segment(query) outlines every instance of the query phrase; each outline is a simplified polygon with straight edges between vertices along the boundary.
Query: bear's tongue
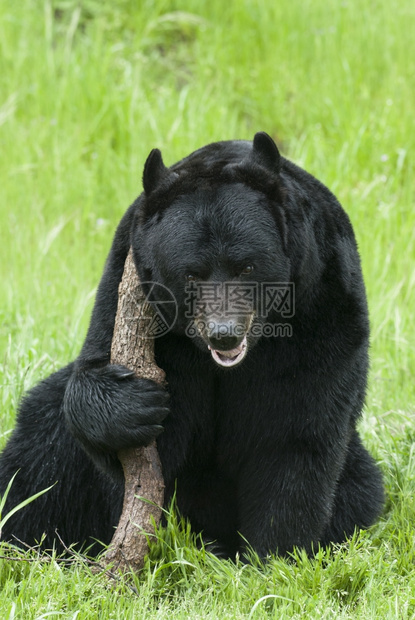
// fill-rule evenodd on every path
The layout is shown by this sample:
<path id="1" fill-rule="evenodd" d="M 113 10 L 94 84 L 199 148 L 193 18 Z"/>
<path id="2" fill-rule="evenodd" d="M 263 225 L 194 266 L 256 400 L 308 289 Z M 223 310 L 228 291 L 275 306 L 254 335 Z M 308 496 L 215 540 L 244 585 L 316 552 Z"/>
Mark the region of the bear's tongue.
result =
<path id="1" fill-rule="evenodd" d="M 229 367 L 238 364 L 244 358 L 247 351 L 247 346 L 246 335 L 240 345 L 232 350 L 226 351 L 217 350 L 213 349 L 209 346 L 212 356 L 216 363 L 220 365 L 225 367 Z"/>

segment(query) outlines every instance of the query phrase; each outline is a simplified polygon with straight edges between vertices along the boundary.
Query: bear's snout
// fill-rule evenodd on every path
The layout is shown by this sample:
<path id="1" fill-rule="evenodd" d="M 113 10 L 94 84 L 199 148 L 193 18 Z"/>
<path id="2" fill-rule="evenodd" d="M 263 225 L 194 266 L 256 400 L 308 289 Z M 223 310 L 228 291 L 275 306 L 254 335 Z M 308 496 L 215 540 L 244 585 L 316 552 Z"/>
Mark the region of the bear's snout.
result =
<path id="1" fill-rule="evenodd" d="M 222 351 L 228 351 L 236 348 L 242 341 L 246 333 L 246 327 L 241 324 L 235 324 L 235 322 L 231 320 L 219 322 L 214 320 L 210 320 L 208 325 L 207 334 L 207 341 L 211 348 Z"/>

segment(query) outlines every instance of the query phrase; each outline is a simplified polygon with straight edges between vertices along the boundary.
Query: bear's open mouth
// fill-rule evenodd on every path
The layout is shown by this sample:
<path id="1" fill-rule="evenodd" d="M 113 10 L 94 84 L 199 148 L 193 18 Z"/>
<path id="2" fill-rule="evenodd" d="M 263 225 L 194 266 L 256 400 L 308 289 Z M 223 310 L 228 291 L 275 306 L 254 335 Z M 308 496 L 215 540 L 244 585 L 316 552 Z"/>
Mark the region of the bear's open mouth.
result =
<path id="1" fill-rule="evenodd" d="M 211 352 L 212 356 L 216 363 L 220 365 L 220 366 L 229 367 L 233 366 L 241 362 L 244 358 L 246 354 L 247 350 L 247 340 L 245 336 L 242 342 L 235 348 L 228 351 L 224 351 L 218 350 L 208 347 Z"/>

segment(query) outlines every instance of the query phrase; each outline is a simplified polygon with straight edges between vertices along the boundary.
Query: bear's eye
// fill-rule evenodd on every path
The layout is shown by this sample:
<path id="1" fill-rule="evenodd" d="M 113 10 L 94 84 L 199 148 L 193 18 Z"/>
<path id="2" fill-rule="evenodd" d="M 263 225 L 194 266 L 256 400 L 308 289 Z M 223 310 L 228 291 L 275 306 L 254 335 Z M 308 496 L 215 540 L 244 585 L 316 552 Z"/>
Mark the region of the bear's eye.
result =
<path id="1" fill-rule="evenodd" d="M 193 282 L 197 280 L 197 279 L 196 275 L 192 274 L 193 273 L 189 273 L 185 275 L 185 278 L 187 282 Z"/>
<path id="2" fill-rule="evenodd" d="M 243 270 L 242 268 L 241 275 L 248 275 L 252 273 L 254 269 L 253 265 L 247 265 Z"/>

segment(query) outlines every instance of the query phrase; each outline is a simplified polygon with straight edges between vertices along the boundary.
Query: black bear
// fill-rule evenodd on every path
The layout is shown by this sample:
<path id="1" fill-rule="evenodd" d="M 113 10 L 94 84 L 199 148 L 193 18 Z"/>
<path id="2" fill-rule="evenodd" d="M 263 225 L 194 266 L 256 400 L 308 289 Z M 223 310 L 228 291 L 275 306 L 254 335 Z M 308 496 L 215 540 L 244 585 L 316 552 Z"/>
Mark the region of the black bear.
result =
<path id="1" fill-rule="evenodd" d="M 250 546 L 263 558 L 270 553 L 287 554 L 297 545 L 310 552 L 319 545 L 342 541 L 357 528 L 367 528 L 379 515 L 384 501 L 381 474 L 361 442 L 356 427 L 364 403 L 368 366 L 368 311 L 358 252 L 350 220 L 332 193 L 314 177 L 281 156 L 273 140 L 266 133 L 257 133 L 252 141 L 228 141 L 209 144 L 167 169 L 157 148 L 151 152 L 144 167 L 143 191 L 120 221 L 99 287 L 87 336 L 78 359 L 32 388 L 20 405 L 16 427 L 0 458 L 0 494 L 17 471 L 3 514 L 23 500 L 56 482 L 51 490 L 15 514 L 4 526 L 3 539 L 33 544 L 44 536 L 44 546 L 62 549 L 56 531 L 66 544 L 108 543 L 121 513 L 124 480 L 116 452 L 125 447 L 145 445 L 156 437 L 166 485 L 166 504 L 175 492 L 178 510 L 205 539 L 216 541 L 221 554 L 231 557 Z M 128 369 L 109 363 L 119 283 L 130 244 L 141 281 L 159 319 L 159 332 L 154 331 L 156 363 L 166 371 L 167 389 L 133 375 Z"/>

